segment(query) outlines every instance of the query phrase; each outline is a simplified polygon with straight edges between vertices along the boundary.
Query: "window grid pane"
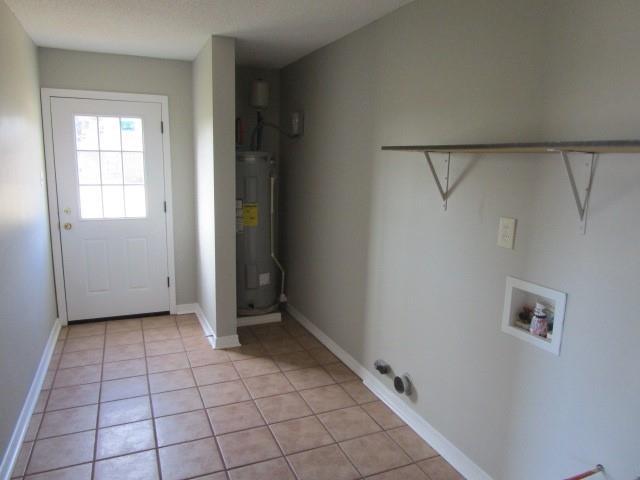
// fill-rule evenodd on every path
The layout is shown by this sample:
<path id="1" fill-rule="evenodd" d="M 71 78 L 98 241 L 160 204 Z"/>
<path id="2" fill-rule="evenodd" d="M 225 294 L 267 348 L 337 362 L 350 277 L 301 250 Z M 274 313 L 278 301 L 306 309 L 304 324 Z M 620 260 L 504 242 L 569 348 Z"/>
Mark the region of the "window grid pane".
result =
<path id="1" fill-rule="evenodd" d="M 143 142 L 143 127 L 141 118 L 104 116 L 76 115 L 75 120 L 77 170 L 81 219 L 145 218 L 147 214 Z"/>

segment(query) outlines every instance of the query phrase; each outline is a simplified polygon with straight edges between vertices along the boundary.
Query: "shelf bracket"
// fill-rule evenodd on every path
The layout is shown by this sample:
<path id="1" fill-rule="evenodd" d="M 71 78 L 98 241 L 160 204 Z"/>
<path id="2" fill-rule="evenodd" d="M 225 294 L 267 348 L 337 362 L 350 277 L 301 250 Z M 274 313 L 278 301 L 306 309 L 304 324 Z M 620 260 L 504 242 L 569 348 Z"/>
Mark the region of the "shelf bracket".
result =
<path id="1" fill-rule="evenodd" d="M 444 158 L 445 174 L 442 183 L 436 171 L 432 160 L 429 152 L 425 151 L 424 153 L 429 167 L 443 202 L 442 205 L 443 210 L 446 211 L 447 209 L 447 202 L 449 194 L 449 187 L 450 165 L 450 152 L 445 160 Z"/>
<path id="2" fill-rule="evenodd" d="M 592 188 L 597 160 L 597 153 L 592 153 L 585 161 L 585 167 L 587 174 L 587 176 L 584 188 L 584 199 L 581 200 L 572 166 L 570 162 L 566 151 L 560 151 L 569 179 L 572 191 L 578 211 L 580 224 L 580 232 L 585 235 L 586 231 L 586 224 L 588 213 L 589 200 Z"/>

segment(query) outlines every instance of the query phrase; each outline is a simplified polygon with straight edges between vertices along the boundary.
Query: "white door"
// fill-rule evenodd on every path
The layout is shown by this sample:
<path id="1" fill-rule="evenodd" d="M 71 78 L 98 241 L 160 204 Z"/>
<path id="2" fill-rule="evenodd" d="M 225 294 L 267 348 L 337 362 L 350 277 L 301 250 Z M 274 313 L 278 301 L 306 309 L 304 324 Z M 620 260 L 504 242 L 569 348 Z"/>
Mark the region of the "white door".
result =
<path id="1" fill-rule="evenodd" d="M 53 97 L 51 101 L 52 134 L 63 263 L 64 281 L 68 320 L 79 320 L 165 311 L 169 310 L 166 210 L 165 201 L 161 103 L 153 103 Z"/>

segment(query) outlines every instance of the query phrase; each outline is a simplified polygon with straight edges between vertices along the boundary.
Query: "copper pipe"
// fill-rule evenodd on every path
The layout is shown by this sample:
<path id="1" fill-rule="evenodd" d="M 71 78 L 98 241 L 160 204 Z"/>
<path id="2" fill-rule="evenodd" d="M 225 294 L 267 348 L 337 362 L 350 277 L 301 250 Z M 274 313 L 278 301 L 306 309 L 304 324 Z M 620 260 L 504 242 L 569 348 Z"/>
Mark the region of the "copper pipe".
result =
<path id="1" fill-rule="evenodd" d="M 589 477 L 598 473 L 600 473 L 604 471 L 604 469 L 603 465 L 599 464 L 596 467 L 590 470 L 574 476 L 570 477 L 564 480 L 581 480 Z"/>

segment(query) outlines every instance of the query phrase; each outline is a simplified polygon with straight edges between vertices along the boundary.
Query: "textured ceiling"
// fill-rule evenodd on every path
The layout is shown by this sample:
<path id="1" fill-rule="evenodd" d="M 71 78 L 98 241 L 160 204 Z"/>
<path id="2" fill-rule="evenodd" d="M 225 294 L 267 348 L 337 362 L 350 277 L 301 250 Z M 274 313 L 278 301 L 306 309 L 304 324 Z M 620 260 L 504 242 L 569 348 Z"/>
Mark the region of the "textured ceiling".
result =
<path id="1" fill-rule="evenodd" d="M 238 62 L 242 64 L 279 68 L 389 13 L 411 0 L 5 0 L 38 46 L 78 50 L 192 60 L 210 35 L 225 35 L 237 38 Z"/>

